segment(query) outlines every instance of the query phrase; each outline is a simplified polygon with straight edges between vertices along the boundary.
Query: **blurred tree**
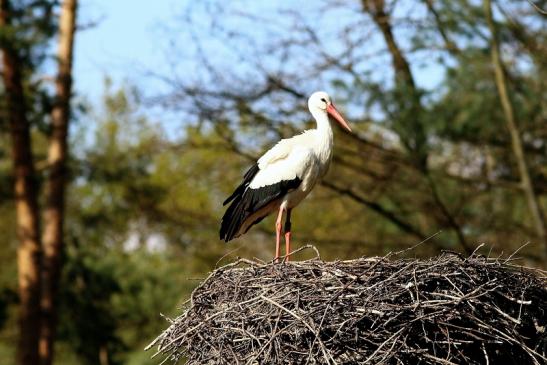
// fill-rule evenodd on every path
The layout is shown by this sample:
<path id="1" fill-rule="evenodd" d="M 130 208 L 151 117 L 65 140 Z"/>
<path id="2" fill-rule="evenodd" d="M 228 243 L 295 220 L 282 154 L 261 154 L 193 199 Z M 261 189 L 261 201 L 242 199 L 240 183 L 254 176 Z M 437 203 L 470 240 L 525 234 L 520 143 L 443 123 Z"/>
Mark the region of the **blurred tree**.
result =
<path id="1" fill-rule="evenodd" d="M 545 246 L 543 256 L 547 261 L 547 230 L 544 215 L 533 187 L 528 166 L 524 152 L 521 138 L 516 121 L 512 103 L 509 97 L 506 82 L 504 67 L 500 55 L 498 35 L 494 22 L 492 14 L 491 0 L 483 0 L 486 17 L 486 21 L 491 34 L 491 41 L 490 50 L 495 73 L 496 86 L 498 91 L 511 139 L 513 154 L 517 164 L 520 177 L 521 186 L 525 193 L 533 223 L 538 236 Z"/>
<path id="2" fill-rule="evenodd" d="M 38 126 L 45 126 L 51 103 L 46 86 L 34 85 L 34 73 L 44 59 L 44 46 L 53 34 L 54 22 L 50 16 L 55 3 L 50 1 L 18 2 L 15 6 L 7 0 L 1 2 L 1 22 L 2 28 L 3 74 L 6 100 L 5 117 L 9 122 L 12 145 L 13 170 L 19 243 L 18 264 L 20 311 L 20 326 L 18 350 L 18 364 L 37 364 L 39 359 L 44 364 L 51 364 L 55 322 L 54 301 L 60 269 L 60 259 L 62 244 L 63 200 L 65 179 L 64 168 L 66 157 L 66 143 L 70 108 L 72 48 L 74 31 L 76 2 L 71 0 L 64 1 L 60 25 L 59 70 L 56 95 L 51 112 L 52 128 L 49 150 L 49 171 L 46 195 L 46 204 L 43 240 L 40 239 L 40 212 L 38 204 L 39 186 L 35 170 L 31 134 L 31 129 L 35 121 Z M 40 330 L 43 338 L 37 343 Z"/>
<path id="3" fill-rule="evenodd" d="M 51 365 L 53 360 L 53 347 L 57 318 L 57 310 L 56 306 L 64 243 L 64 222 L 65 186 L 67 182 L 66 164 L 68 157 L 68 135 L 70 116 L 70 105 L 72 89 L 72 67 L 74 36 L 76 26 L 76 12 L 78 4 L 77 0 L 66 0 L 62 2 L 58 35 L 59 39 L 57 60 L 58 64 L 58 70 L 55 82 L 56 91 L 51 112 L 51 128 L 48 146 L 48 172 L 45 188 L 45 202 L 43 218 L 43 227 L 42 242 L 43 248 L 42 271 L 41 313 L 40 334 L 40 357 L 41 365 Z"/>
<path id="4" fill-rule="evenodd" d="M 223 124 L 226 130 L 220 135 L 236 156 L 252 158 L 278 138 L 291 135 L 299 129 L 291 125 L 306 125 L 305 95 L 330 84 L 336 100 L 345 104 L 346 111 L 357 125 L 355 134 L 337 135 L 335 163 L 322 185 L 325 189 L 314 192 L 316 209 L 305 212 L 308 221 L 323 222 L 315 213 L 327 217 L 341 195 L 345 197 L 348 216 L 366 219 L 368 225 L 348 226 L 343 214 L 333 214 L 331 226 L 345 227 L 335 241 L 351 243 L 356 235 L 372 249 L 362 248 L 362 253 L 370 253 L 390 244 L 384 232 L 390 232 L 397 247 L 421 240 L 440 229 L 447 231 L 429 240 L 429 245 L 471 252 L 476 241 L 497 242 L 495 250 L 515 250 L 525 241 L 542 242 L 542 237 L 530 212 L 522 209 L 527 203 L 519 188 L 520 172 L 515 170 L 511 140 L 503 127 L 505 120 L 493 75 L 487 21 L 480 2 L 428 1 L 403 2 L 368 0 L 345 3 L 325 0 L 297 8 L 285 4 L 244 6 L 244 1 L 233 5 L 213 0 L 187 6 L 183 22 L 189 34 L 187 38 L 173 31 L 185 44 L 178 47 L 177 38 L 171 41 L 185 58 L 199 60 L 201 72 L 191 77 L 184 71 L 193 65 L 187 61 L 179 74 L 177 66 L 162 78 L 173 93 L 155 99 L 186 115 L 199 126 Z M 523 150 L 528 156 L 531 185 L 537 193 L 538 207 L 545 203 L 545 132 L 544 83 L 545 64 L 538 55 L 546 37 L 544 19 L 528 4 L 499 2 L 496 23 L 507 57 L 505 72 L 509 91 L 514 95 L 515 114 L 520 116 Z M 317 242 L 333 241 L 334 234 L 311 227 L 302 235 Z M 529 259 L 540 260 L 536 245 L 524 250 Z M 433 87 L 429 80 L 429 74 L 439 76 Z M 251 34 L 244 29 L 258 29 Z"/>
<path id="5" fill-rule="evenodd" d="M 17 356 L 19 364 L 35 364 L 39 362 L 38 348 L 40 313 L 40 288 L 41 282 L 40 271 L 41 249 L 38 209 L 37 192 L 33 158 L 31 149 L 30 130 L 23 87 L 21 60 L 12 32 L 13 14 L 14 9 L 8 0 L 1 0 L 0 5 L 0 27 L 2 31 L 3 75 L 6 98 L 6 118 L 9 123 L 9 129 L 12 141 L 12 150 L 15 204 L 17 220 L 17 232 L 19 241 L 18 256 L 19 299 L 19 336 Z"/>
<path id="6" fill-rule="evenodd" d="M 200 164 L 202 157 L 197 152 L 192 156 L 182 153 L 184 146 L 166 139 L 162 128 L 142 115 L 138 92 L 131 88 L 113 90 L 108 81 L 103 103 L 104 109 L 86 117 L 94 121 L 94 135 L 90 137 L 89 123 L 84 123 L 73 144 L 74 158 L 71 162 L 74 180 L 67 195 L 67 267 L 64 271 L 60 307 L 60 338 L 82 362 L 92 364 L 138 363 L 144 356 L 140 351 L 148 340 L 164 326 L 158 319 L 158 312 L 170 314 L 181 299 L 181 293 L 189 293 L 193 285 L 187 278 L 207 270 L 211 260 L 200 260 L 190 253 L 189 245 L 197 245 L 201 242 L 199 231 L 206 231 L 206 240 L 211 241 L 211 232 L 216 236 L 216 221 L 208 216 L 209 199 L 197 190 L 188 189 L 187 181 L 180 176 L 202 176 L 207 167 Z M 192 169 L 199 169 L 200 174 L 193 174 Z"/>

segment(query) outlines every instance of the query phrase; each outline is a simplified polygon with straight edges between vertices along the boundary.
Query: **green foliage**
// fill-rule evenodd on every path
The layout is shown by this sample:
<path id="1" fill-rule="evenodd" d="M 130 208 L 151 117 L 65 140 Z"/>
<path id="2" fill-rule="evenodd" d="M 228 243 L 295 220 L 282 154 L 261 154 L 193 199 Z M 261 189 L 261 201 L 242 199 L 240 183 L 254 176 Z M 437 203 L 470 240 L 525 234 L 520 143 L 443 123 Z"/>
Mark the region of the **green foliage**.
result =
<path id="1" fill-rule="evenodd" d="M 117 354 L 123 347 L 121 340 L 116 336 L 115 331 L 117 326 L 111 304 L 111 297 L 116 293 L 120 293 L 120 287 L 114 275 L 115 269 L 112 263 L 105 260 L 101 260 L 99 255 L 88 254 L 83 248 L 79 251 L 83 251 L 70 256 L 66 263 L 64 270 L 60 296 L 62 300 L 59 308 L 60 317 L 59 338 L 68 342 L 73 350 L 85 364 L 97 364 L 99 351 L 104 347 L 111 353 Z M 114 365 L 120 361 L 113 360 Z"/>
<path id="2" fill-rule="evenodd" d="M 23 84 L 28 112 L 27 117 L 32 125 L 43 131 L 47 130 L 44 116 L 48 114 L 52 105 L 51 93 L 43 81 L 36 77 L 38 71 L 42 69 L 51 57 L 51 47 L 50 42 L 54 36 L 57 28 L 57 17 L 53 16 L 54 10 L 57 5 L 57 1 L 47 0 L 20 0 L 9 2 L 12 6 L 10 13 L 11 22 L 10 26 L 0 28 L 0 42 L 5 44 L 14 49 L 18 57 L 20 70 L 23 78 Z M 2 100 L 0 104 L 0 131 L 4 131 L 4 115 L 3 110 L 5 106 Z M 0 93 L 1 97 L 4 91 L 2 86 Z"/>

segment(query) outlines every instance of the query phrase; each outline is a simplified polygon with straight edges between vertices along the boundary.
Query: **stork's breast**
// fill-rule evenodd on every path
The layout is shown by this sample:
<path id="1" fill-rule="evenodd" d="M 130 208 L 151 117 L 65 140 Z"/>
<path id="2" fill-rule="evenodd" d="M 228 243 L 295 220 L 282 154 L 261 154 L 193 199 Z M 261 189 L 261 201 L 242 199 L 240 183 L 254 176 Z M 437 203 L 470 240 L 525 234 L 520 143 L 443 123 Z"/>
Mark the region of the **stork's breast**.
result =
<path id="1" fill-rule="evenodd" d="M 286 205 L 290 208 L 292 208 L 299 204 L 304 198 L 308 196 L 320 178 L 320 168 L 319 164 L 311 164 L 306 171 L 305 175 L 303 177 L 302 182 L 299 187 L 292 191 L 288 193 L 285 199 Z"/>

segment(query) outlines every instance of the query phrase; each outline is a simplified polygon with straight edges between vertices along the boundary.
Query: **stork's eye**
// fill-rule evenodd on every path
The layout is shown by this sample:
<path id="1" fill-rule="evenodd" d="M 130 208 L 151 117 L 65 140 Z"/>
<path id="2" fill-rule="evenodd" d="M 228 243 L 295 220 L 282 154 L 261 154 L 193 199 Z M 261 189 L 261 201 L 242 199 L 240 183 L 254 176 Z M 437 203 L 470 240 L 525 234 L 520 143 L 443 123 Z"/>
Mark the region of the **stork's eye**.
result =
<path id="1" fill-rule="evenodd" d="M 322 101 L 326 103 L 327 102 L 325 98 L 321 98 L 321 102 Z"/>

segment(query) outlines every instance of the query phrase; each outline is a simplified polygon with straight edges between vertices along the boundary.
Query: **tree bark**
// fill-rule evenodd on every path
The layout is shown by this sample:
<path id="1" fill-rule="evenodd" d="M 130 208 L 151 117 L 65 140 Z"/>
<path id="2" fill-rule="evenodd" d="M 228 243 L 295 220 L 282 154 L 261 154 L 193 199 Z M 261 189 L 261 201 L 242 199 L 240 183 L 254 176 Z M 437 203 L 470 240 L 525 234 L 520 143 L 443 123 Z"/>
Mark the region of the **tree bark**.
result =
<path id="1" fill-rule="evenodd" d="M 39 362 L 38 348 L 40 313 L 40 293 L 41 285 L 40 272 L 41 248 L 39 230 L 39 215 L 34 167 L 31 148 L 30 128 L 26 113 L 25 99 L 23 90 L 19 56 L 11 40 L 4 40 L 1 46 L 3 53 L 3 77 L 6 97 L 7 117 L 12 144 L 13 173 L 16 215 L 17 233 L 19 242 L 17 262 L 18 268 L 19 313 L 19 336 L 17 344 L 17 364 L 24 365 L 35 365 Z M 11 5 L 8 0 L 0 0 L 0 27 L 9 27 L 11 23 Z"/>
<path id="2" fill-rule="evenodd" d="M 65 0 L 62 4 L 59 26 L 58 73 L 55 84 L 56 90 L 55 102 L 51 112 L 52 126 L 48 149 L 48 173 L 45 190 L 46 203 L 43 216 L 44 228 L 42 237 L 43 249 L 42 286 L 41 308 L 42 312 L 39 350 L 40 352 L 41 365 L 51 365 L 53 360 L 53 346 L 55 338 L 57 317 L 57 299 L 64 247 L 64 232 L 63 227 L 64 219 L 65 189 L 67 177 L 66 164 L 67 164 L 68 146 L 67 140 L 70 115 L 70 104 L 72 84 L 72 66 L 77 0 Z"/>
<path id="3" fill-rule="evenodd" d="M 511 138 L 513 153 L 518 167 L 521 183 L 529 208 L 534 228 L 539 238 L 544 245 L 544 250 L 543 257 L 547 257 L 547 229 L 538 198 L 534 190 L 526 160 L 522 143 L 515 115 L 511 101 L 509 97 L 503 64 L 500 56 L 498 36 L 492 15 L 491 0 L 483 0 L 483 4 L 487 22 L 491 35 L 491 45 L 490 47 L 492 62 L 494 69 L 496 85 L 505 117 L 508 130 Z"/>

